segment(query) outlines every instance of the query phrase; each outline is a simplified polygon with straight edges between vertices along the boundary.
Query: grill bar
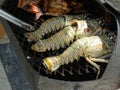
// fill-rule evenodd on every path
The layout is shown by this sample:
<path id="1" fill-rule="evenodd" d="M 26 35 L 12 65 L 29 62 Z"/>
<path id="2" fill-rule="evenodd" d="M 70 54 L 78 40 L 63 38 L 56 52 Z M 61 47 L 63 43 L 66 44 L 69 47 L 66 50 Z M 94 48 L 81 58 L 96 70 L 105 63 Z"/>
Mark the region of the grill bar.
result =
<path id="1" fill-rule="evenodd" d="M 1 9 L 0 10 L 0 16 L 5 19 L 14 24 L 22 28 L 23 28 L 28 31 L 33 31 L 34 29 L 35 28 L 31 25 L 15 17 Z"/>

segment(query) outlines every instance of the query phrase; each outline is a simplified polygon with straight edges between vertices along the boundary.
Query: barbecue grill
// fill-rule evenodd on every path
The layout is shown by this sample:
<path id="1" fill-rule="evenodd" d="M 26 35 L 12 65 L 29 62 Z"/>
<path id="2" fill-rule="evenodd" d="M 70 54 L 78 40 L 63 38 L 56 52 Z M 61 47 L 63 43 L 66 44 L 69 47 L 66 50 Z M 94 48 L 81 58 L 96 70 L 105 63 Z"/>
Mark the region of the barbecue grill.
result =
<path id="1" fill-rule="evenodd" d="M 17 0 L 5 0 L 3 4 L 1 4 L 1 9 L 4 13 L 2 14 L 7 13 L 14 17 L 7 20 L 11 22 L 6 21 L 2 18 L 0 18 L 2 20 L 7 33 L 10 40 L 10 44 L 5 45 L 3 50 L 3 47 L 2 50 L 2 61 L 7 74 L 13 90 L 65 90 L 88 90 L 89 87 L 89 90 L 102 90 L 104 89 L 109 90 L 113 90 L 118 88 L 120 84 L 120 78 L 119 80 L 120 74 L 120 69 L 119 71 L 120 66 L 119 59 L 119 37 L 119 19 L 120 17 L 118 12 L 116 11 L 108 4 L 100 0 L 99 2 L 94 1 L 90 0 L 83 0 L 83 4 L 84 2 L 87 10 L 87 11 L 91 12 L 95 17 L 99 17 L 104 15 L 106 16 L 106 18 L 108 14 L 112 22 L 109 26 L 110 26 L 111 30 L 116 31 L 117 31 L 117 37 L 115 47 L 113 52 L 109 58 L 110 58 L 110 62 L 108 64 L 98 63 L 101 67 L 101 73 L 98 80 L 96 80 L 96 75 L 97 71 L 95 68 L 85 61 L 85 59 L 83 58 L 77 62 L 78 61 L 75 61 L 66 65 L 61 66 L 60 68 L 52 73 L 49 72 L 42 64 L 42 59 L 48 56 L 60 54 L 66 48 L 55 51 L 50 51 L 46 53 L 38 53 L 31 50 L 30 48 L 33 43 L 28 43 L 27 40 L 24 35 L 24 32 L 30 32 L 26 30 L 31 30 L 36 29 L 40 26 L 42 22 L 49 18 L 52 18 L 49 16 L 44 16 L 40 17 L 37 21 L 34 21 L 34 15 L 19 8 L 17 8 Z M 10 53 L 11 56 L 5 51 L 9 48 L 11 55 Z M 14 19 L 18 21 L 18 24 L 15 25 Z M 6 54 L 6 58 L 4 58 L 4 54 Z M 19 23 L 19 19 L 21 23 L 23 24 Z M 13 21 L 9 20 L 13 19 Z M 10 61 L 7 60 L 10 59 Z M 9 63 L 9 68 L 8 66 Z"/>

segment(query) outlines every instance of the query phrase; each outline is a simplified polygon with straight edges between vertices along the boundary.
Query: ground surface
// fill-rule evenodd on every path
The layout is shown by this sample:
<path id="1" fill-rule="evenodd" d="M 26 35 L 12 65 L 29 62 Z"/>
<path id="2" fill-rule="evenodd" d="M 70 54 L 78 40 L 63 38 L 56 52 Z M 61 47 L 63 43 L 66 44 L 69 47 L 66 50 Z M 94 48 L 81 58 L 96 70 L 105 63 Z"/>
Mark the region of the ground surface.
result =
<path id="1" fill-rule="evenodd" d="M 6 74 L 4 70 L 4 68 L 1 61 L 1 57 L 0 60 L 0 90 L 12 90 L 9 82 Z M 0 21 L 0 44 L 8 43 L 9 41 L 7 36 L 5 32 L 4 31 L 4 27 L 3 29 L 2 25 Z"/>

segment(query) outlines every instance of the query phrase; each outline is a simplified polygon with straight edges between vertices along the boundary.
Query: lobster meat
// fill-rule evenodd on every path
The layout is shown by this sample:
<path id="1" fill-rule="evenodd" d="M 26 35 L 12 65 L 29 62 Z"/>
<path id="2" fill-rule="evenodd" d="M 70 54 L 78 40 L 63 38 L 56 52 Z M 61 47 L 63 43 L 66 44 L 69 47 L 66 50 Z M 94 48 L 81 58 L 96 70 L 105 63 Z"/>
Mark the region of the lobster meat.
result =
<path id="1" fill-rule="evenodd" d="M 104 35 L 106 33 L 106 30 L 104 31 L 105 33 L 102 33 L 103 35 L 93 36 L 88 37 L 84 37 L 75 41 L 72 45 L 67 48 L 62 54 L 55 56 L 48 57 L 44 59 L 43 60 L 43 64 L 48 70 L 52 72 L 56 70 L 62 65 L 67 64 L 71 62 L 71 63 L 75 60 L 79 60 L 80 57 L 85 57 L 86 61 L 90 63 L 92 65 L 98 70 L 97 77 L 97 79 L 100 73 L 100 66 L 94 62 L 99 62 L 108 63 L 108 60 L 98 58 L 100 57 L 110 53 L 113 51 L 114 43 L 115 43 L 113 39 L 115 39 L 116 38 L 113 33 L 110 33 L 108 37 L 108 35 Z"/>
<path id="2" fill-rule="evenodd" d="M 75 15 L 68 15 L 60 16 L 49 19 L 42 23 L 38 29 L 32 32 L 28 32 L 24 34 L 26 38 L 27 38 L 29 42 L 35 41 L 36 43 L 37 40 L 42 38 L 42 36 L 43 36 L 50 33 L 51 32 L 58 31 L 62 29 L 67 26 L 72 25 L 74 23 L 74 19 L 80 20 L 84 19 L 88 19 L 86 18 L 90 15 L 87 13 L 83 13 L 85 14 Z"/>
<path id="3" fill-rule="evenodd" d="M 69 26 L 66 27 L 57 33 L 46 39 L 41 39 L 43 40 L 39 39 L 34 45 L 32 45 L 31 49 L 37 52 L 46 52 L 48 49 L 48 51 L 51 50 L 57 50 L 62 47 L 63 49 L 66 45 L 67 46 L 76 39 L 78 39 L 84 37 L 93 35 L 96 31 L 98 31 L 102 29 L 102 28 L 98 23 L 97 24 L 95 20 L 74 20 L 73 23 L 74 21 L 73 25 Z M 91 23 L 92 21 L 92 25 Z M 89 27 L 88 25 L 89 23 Z"/>

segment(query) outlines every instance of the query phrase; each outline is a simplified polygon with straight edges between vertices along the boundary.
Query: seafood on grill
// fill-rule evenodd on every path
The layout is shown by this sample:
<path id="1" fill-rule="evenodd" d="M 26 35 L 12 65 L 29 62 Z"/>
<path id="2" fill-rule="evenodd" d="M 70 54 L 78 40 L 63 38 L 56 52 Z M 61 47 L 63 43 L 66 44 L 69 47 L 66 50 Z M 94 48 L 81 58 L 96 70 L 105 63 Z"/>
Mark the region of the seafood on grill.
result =
<path id="1" fill-rule="evenodd" d="M 58 49 L 61 47 L 65 47 L 65 45 L 69 45 L 70 42 L 73 42 L 74 38 L 74 37 L 76 30 L 74 30 L 71 26 L 67 26 L 69 27 L 66 27 L 58 33 L 57 33 L 49 38 L 48 39 L 38 40 L 35 44 L 31 46 L 31 49 L 37 52 L 44 52 L 51 49 L 53 50 Z"/>
<path id="2" fill-rule="evenodd" d="M 51 72 L 55 71 L 56 70 L 62 65 L 67 64 L 71 62 L 71 63 L 75 60 L 79 60 L 80 57 L 85 57 L 86 61 L 90 63 L 92 65 L 98 70 L 97 75 L 97 79 L 100 73 L 100 66 L 94 62 L 97 62 L 108 63 L 108 60 L 98 58 L 100 57 L 110 53 L 113 51 L 114 43 L 115 43 L 113 39 L 114 38 L 116 37 L 112 34 L 111 33 L 110 37 L 106 35 L 98 36 L 83 37 L 83 38 L 77 40 L 70 46 L 61 54 L 56 56 L 46 57 L 48 58 L 43 59 L 43 65 Z M 103 34 L 105 34 L 104 32 Z"/>
<path id="3" fill-rule="evenodd" d="M 62 29 L 67 26 L 72 25 L 74 23 L 74 19 L 80 20 L 85 19 L 90 15 L 87 13 L 82 13 L 84 14 L 76 15 L 68 15 L 60 16 L 49 19 L 42 23 L 38 29 L 32 32 L 28 32 L 24 34 L 26 38 L 27 38 L 29 42 L 36 41 L 39 39 L 41 39 L 43 35 L 44 37 L 45 34 L 49 34 L 51 32 L 57 31 Z"/>
<path id="4" fill-rule="evenodd" d="M 102 28 L 98 22 L 94 20 L 74 20 L 74 21 L 73 25 L 69 26 L 66 27 L 57 33 L 46 39 L 39 39 L 36 43 L 32 45 L 31 49 L 37 52 L 46 52 L 48 49 L 48 51 L 51 50 L 57 50 L 62 47 L 63 49 L 66 45 L 67 46 L 76 39 L 78 39 L 86 36 L 90 36 L 95 34 L 95 32 L 102 30 Z"/>

